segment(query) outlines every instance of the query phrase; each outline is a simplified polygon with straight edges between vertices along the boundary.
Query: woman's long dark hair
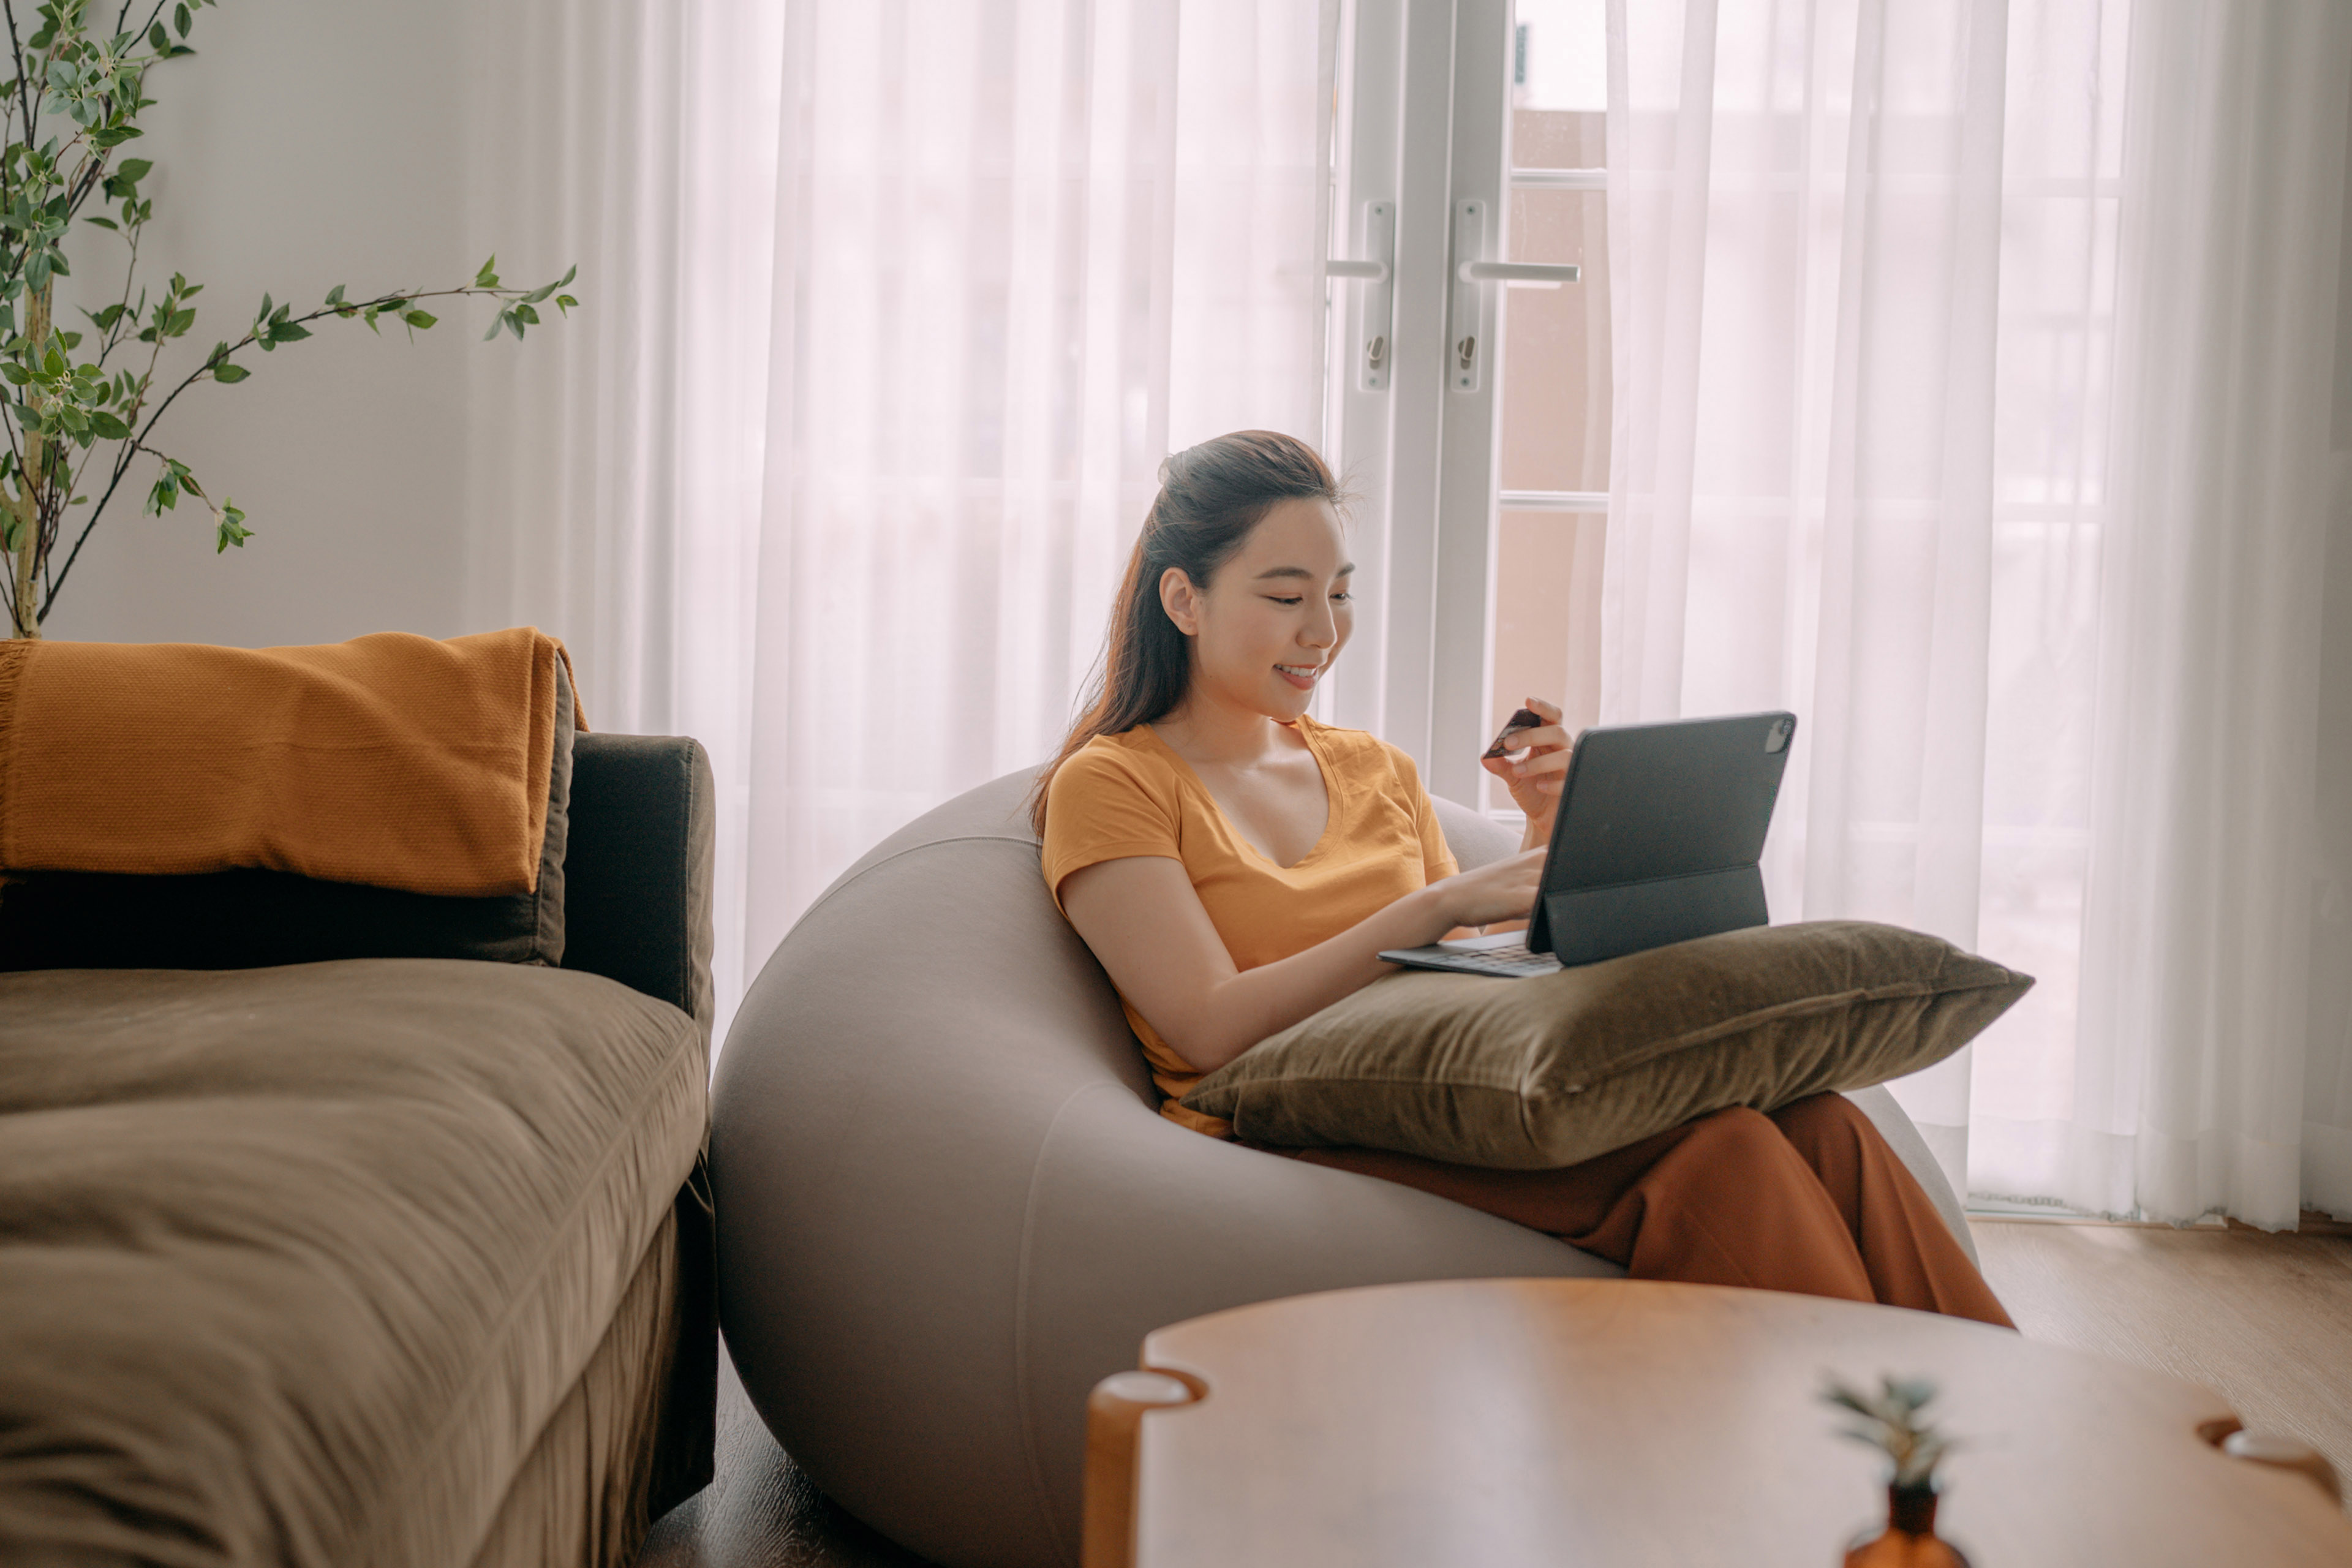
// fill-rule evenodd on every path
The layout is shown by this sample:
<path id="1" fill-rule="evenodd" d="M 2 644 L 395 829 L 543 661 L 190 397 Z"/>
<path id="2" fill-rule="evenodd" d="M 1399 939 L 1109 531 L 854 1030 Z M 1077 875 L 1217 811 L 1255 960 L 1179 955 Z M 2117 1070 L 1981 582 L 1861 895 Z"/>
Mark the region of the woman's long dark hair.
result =
<path id="1" fill-rule="evenodd" d="M 1191 658 L 1187 637 L 1169 617 L 1160 597 L 1160 582 L 1169 567 L 1180 568 L 1201 589 L 1276 503 L 1290 499 L 1318 499 L 1338 506 L 1343 500 L 1331 470 L 1314 449 L 1292 436 L 1252 429 L 1218 437 L 1169 457 L 1160 468 L 1160 489 L 1145 521 L 1111 615 L 1107 648 L 1081 712 L 1051 763 L 1039 775 L 1031 802 L 1033 825 L 1043 837 L 1048 786 L 1062 764 L 1093 739 L 1160 720 L 1181 705 L 1190 686 Z"/>

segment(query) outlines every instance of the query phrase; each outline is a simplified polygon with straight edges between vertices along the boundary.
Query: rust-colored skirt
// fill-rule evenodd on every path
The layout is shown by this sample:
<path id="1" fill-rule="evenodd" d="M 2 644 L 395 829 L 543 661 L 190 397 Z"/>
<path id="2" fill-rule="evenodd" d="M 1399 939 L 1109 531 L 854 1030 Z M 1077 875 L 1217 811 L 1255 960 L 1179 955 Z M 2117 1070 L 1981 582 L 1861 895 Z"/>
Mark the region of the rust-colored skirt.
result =
<path id="1" fill-rule="evenodd" d="M 2007 1327 L 2015 1326 L 1923 1190 L 1864 1115 L 1843 1096 L 1825 1092 L 1767 1114 L 1740 1107 L 1716 1112 L 1609 1154 L 1558 1170 L 1505 1170 L 1457 1165 L 1406 1154 L 1359 1148 L 1270 1151 L 1413 1186 L 1551 1235 L 1623 1267 L 1632 1278 L 1766 1289 L 1932 1310 Z"/>

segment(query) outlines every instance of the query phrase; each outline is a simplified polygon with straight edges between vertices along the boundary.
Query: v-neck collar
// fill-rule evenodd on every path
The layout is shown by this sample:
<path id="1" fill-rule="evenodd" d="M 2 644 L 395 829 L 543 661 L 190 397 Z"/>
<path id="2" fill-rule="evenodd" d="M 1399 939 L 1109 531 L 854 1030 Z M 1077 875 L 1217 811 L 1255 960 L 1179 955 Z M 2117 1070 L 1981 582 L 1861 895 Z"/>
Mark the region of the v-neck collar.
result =
<path id="1" fill-rule="evenodd" d="M 1293 872 L 1315 859 L 1328 847 L 1339 826 L 1342 810 L 1341 795 L 1336 773 L 1318 735 L 1315 721 L 1303 715 L 1295 726 L 1316 766 L 1326 795 L 1326 823 L 1320 835 L 1306 854 L 1287 867 L 1276 861 L 1238 826 L 1192 765 L 1149 723 L 1140 726 L 1172 760 L 1193 786 L 1200 791 L 1233 838 L 1265 865 L 1277 871 Z"/>

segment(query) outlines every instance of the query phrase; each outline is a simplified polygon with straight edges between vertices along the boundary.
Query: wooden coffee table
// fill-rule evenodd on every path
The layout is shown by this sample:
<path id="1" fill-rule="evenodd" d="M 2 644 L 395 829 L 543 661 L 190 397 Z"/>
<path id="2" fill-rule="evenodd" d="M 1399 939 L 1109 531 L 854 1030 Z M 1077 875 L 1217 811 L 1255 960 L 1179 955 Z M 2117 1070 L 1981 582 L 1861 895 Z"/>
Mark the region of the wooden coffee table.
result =
<path id="1" fill-rule="evenodd" d="M 2352 1521 L 2305 1475 L 2225 1457 L 2216 1444 L 2240 1426 L 2221 1399 L 2193 1384 L 1947 1317 L 1785 1294 L 1658 1283 L 1563 1279 L 1436 1282 L 1362 1289 L 1269 1302 L 1181 1322 L 1148 1336 L 1139 1373 L 1106 1379 L 1090 1407 L 1086 1568 L 1514 1568 L 1522 1564 L 1725 1564 L 1836 1568 L 1852 1536 L 1885 1520 L 1884 1480 L 1873 1453 L 1836 1436 L 1837 1418 L 1816 1397 L 1827 1373 L 1874 1386 L 1882 1373 L 1931 1377 L 1944 1391 L 1930 1412 L 1966 1443 L 1949 1460 L 1938 1530 L 1982 1568 L 2352 1563 Z"/>

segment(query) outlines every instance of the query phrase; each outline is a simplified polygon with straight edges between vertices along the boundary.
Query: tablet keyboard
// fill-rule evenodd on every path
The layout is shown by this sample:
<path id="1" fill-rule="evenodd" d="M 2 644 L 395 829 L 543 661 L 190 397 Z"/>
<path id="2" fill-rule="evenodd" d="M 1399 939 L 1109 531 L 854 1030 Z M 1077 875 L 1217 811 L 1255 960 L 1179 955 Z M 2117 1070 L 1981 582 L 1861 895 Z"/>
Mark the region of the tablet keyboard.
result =
<path id="1" fill-rule="evenodd" d="M 1562 967 L 1554 954 L 1532 952 L 1522 942 L 1474 952 L 1450 952 L 1448 956 L 1454 964 L 1465 969 L 1507 975 L 1529 975 L 1549 973 Z"/>
<path id="2" fill-rule="evenodd" d="M 1554 954 L 1529 952 L 1523 940 L 1483 947 L 1443 943 L 1417 949 L 1383 951 L 1381 959 L 1410 967 L 1507 977 L 1525 977 L 1556 973 L 1562 965 Z"/>

